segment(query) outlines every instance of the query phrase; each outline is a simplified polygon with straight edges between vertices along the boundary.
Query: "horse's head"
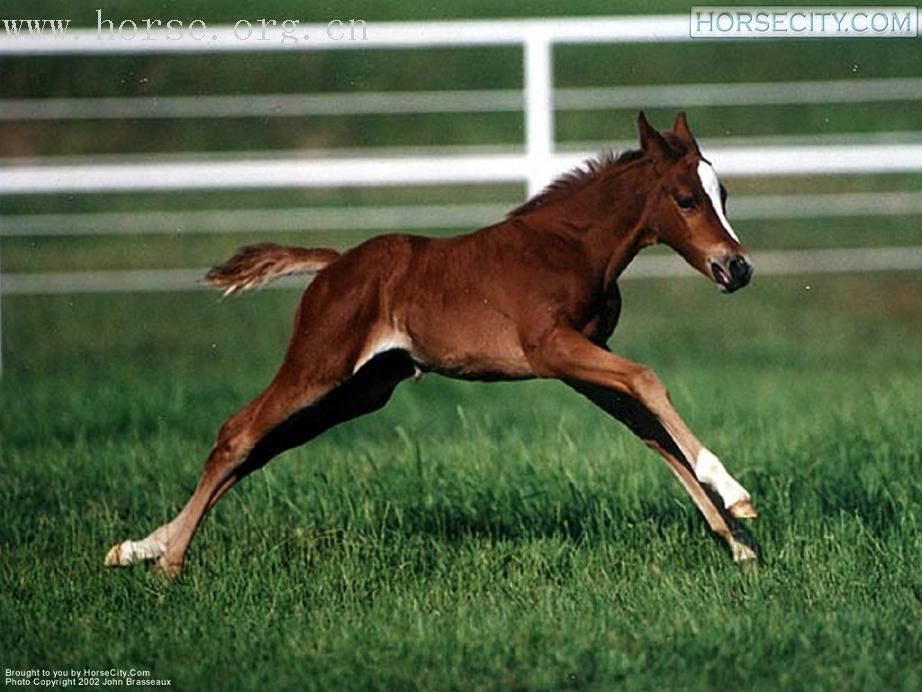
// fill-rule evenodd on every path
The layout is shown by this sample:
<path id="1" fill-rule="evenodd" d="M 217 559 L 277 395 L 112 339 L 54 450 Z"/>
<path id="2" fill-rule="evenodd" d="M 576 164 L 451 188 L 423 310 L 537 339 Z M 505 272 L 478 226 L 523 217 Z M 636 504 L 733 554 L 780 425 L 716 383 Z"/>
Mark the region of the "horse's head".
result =
<path id="1" fill-rule="evenodd" d="M 651 161 L 656 181 L 647 208 L 647 230 L 653 235 L 652 242 L 662 242 L 673 248 L 693 267 L 712 280 L 725 292 L 730 293 L 746 285 L 752 276 L 753 270 L 746 251 L 727 219 L 725 205 L 727 194 L 710 163 L 702 156 L 696 141 L 688 127 L 684 112 L 677 115 L 672 131 L 661 133 L 654 129 L 641 111 L 637 118 L 643 155 Z"/>

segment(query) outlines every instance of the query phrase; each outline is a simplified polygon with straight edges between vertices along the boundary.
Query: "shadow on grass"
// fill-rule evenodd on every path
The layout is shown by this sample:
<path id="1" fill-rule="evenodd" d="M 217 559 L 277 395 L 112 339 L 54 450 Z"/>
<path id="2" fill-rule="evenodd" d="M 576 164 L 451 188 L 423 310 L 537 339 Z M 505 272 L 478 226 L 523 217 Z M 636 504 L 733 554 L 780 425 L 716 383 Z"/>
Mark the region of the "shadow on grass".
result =
<path id="1" fill-rule="evenodd" d="M 630 534 L 632 543 L 643 543 L 679 533 L 686 533 L 694 541 L 706 526 L 693 506 L 684 507 L 678 502 L 643 501 L 626 504 L 611 495 L 585 493 L 580 500 L 537 503 L 527 507 L 508 504 L 479 505 L 463 505 L 439 500 L 429 503 L 407 504 L 395 511 L 381 512 L 367 517 L 365 525 L 356 526 L 350 522 L 338 522 L 343 528 L 323 531 L 321 542 L 331 547 L 356 534 L 397 536 L 410 539 L 420 537 L 430 542 L 456 547 L 472 542 L 517 543 L 548 539 L 567 542 L 575 546 L 605 543 L 616 537 Z"/>

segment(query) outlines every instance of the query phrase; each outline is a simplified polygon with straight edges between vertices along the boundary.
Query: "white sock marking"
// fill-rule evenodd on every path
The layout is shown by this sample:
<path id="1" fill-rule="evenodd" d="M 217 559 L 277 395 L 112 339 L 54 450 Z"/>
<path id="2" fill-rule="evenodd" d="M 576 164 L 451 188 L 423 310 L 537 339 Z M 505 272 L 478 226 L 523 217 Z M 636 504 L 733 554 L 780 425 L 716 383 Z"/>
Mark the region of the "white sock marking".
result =
<path id="1" fill-rule="evenodd" d="M 735 240 L 738 244 L 740 241 L 730 224 L 724 213 L 720 192 L 720 184 L 716 173 L 711 165 L 704 161 L 700 161 L 698 167 L 698 174 L 705 192 L 710 200 L 714 210 L 725 229 L 734 241 Z"/>
<path id="2" fill-rule="evenodd" d="M 694 471 L 698 480 L 712 488 L 719 494 L 727 509 L 738 502 L 745 500 L 750 500 L 750 495 L 726 470 L 716 455 L 706 448 L 702 447 L 695 464 Z"/>
<path id="3" fill-rule="evenodd" d="M 165 546 L 155 538 L 150 536 L 139 541 L 126 541 L 112 548 L 106 557 L 106 564 L 110 566 L 127 566 L 139 560 L 148 560 L 157 559 L 165 553 Z"/>

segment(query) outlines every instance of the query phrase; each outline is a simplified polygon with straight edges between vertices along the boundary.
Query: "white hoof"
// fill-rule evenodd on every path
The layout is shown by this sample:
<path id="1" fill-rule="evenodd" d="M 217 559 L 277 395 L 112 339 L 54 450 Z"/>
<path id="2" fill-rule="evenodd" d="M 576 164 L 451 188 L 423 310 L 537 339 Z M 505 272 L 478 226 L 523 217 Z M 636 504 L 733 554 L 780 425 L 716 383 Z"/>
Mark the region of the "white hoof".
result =
<path id="1" fill-rule="evenodd" d="M 119 567 L 128 566 L 138 561 L 154 560 L 162 556 L 165 551 L 165 545 L 154 539 L 149 537 L 140 541 L 125 541 L 112 547 L 105 556 L 105 565 L 111 567 Z"/>

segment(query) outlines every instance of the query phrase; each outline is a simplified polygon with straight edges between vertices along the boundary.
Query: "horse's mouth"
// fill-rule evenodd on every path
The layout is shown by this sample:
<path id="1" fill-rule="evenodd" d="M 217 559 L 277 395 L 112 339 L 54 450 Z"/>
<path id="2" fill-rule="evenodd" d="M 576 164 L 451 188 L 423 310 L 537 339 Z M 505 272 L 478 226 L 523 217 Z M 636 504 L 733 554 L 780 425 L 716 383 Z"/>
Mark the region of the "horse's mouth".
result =
<path id="1" fill-rule="evenodd" d="M 736 287 L 733 287 L 731 278 L 729 274 L 721 265 L 716 262 L 712 262 L 710 268 L 713 279 L 723 293 L 730 293 L 734 291 Z"/>
<path id="2" fill-rule="evenodd" d="M 746 257 L 739 255 L 730 256 L 725 262 L 710 260 L 710 271 L 714 281 L 723 293 L 731 293 L 748 284 L 753 274 L 753 268 Z"/>

